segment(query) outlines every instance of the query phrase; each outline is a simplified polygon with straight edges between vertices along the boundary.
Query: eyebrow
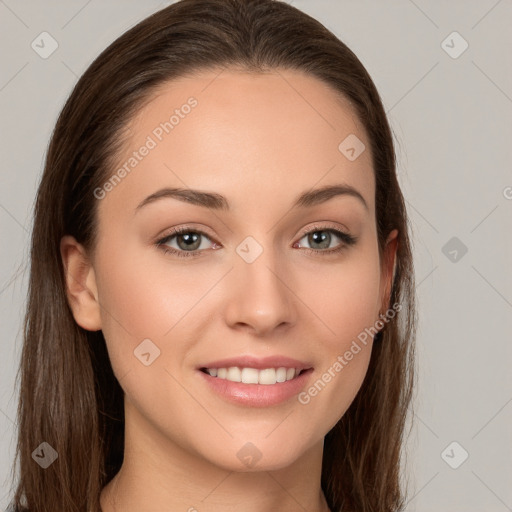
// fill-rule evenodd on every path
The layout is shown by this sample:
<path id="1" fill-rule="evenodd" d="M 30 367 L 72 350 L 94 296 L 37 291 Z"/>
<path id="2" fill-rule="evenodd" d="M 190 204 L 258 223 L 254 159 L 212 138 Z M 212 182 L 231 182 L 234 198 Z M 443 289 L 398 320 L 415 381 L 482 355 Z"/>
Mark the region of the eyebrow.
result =
<path id="1" fill-rule="evenodd" d="M 163 188 L 145 198 L 136 208 L 136 212 L 145 206 L 161 199 L 167 198 L 171 198 L 190 203 L 195 205 L 217 210 L 223 210 L 228 211 L 230 208 L 228 200 L 223 196 L 217 193 L 207 192 L 192 189 L 174 188 Z M 354 197 L 360 201 L 364 206 L 366 210 L 370 210 L 362 194 L 355 188 L 347 184 L 337 184 L 306 191 L 299 195 L 293 204 L 291 208 L 300 208 L 311 207 L 325 202 L 334 197 L 341 196 L 349 196 Z"/>

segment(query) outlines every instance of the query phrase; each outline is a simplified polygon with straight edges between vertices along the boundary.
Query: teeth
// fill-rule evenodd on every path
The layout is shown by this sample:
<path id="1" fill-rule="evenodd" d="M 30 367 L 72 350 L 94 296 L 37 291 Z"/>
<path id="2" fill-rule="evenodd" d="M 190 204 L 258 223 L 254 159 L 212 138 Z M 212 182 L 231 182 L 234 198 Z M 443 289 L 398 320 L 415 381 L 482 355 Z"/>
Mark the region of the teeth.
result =
<path id="1" fill-rule="evenodd" d="M 257 369 L 249 368 L 243 368 L 241 372 L 241 378 L 243 383 L 250 384 L 258 384 L 259 380 L 259 376 L 258 378 L 259 373 Z"/>
<path id="2" fill-rule="evenodd" d="M 278 382 L 282 382 L 286 381 L 287 370 L 285 368 L 281 367 L 280 369 L 279 367 L 275 373 L 276 375 L 276 381 Z"/>
<path id="3" fill-rule="evenodd" d="M 231 381 L 234 382 L 241 382 L 241 372 L 239 368 L 237 367 L 230 367 L 229 369 L 228 367 L 227 375 L 226 379 Z"/>
<path id="4" fill-rule="evenodd" d="M 277 382 L 276 377 L 276 370 L 272 368 L 268 368 L 270 369 L 264 369 L 259 371 L 258 382 L 260 384 L 269 385 L 274 384 Z"/>
<path id="5" fill-rule="evenodd" d="M 207 373 L 211 376 L 235 382 L 241 382 L 247 384 L 255 384 L 270 385 L 287 381 L 292 379 L 299 375 L 301 369 L 280 367 L 278 368 L 269 368 L 261 370 L 250 368 L 228 367 L 230 368 L 210 368 L 206 369 Z"/>

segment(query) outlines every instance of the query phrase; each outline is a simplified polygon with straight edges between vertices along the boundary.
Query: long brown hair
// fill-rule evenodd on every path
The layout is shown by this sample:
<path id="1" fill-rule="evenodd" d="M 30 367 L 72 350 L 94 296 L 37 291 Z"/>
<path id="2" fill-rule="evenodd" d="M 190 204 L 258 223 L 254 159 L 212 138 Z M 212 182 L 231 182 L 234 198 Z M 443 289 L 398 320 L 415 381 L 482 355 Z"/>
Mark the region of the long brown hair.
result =
<path id="1" fill-rule="evenodd" d="M 276 69 L 296 69 L 323 81 L 351 103 L 368 136 L 376 185 L 376 218 L 379 253 L 382 258 L 386 237 L 395 227 L 399 232 L 395 274 L 389 303 L 402 305 L 399 315 L 384 328 L 373 348 L 367 375 L 352 405 L 325 438 L 321 484 L 331 511 L 390 512 L 402 509 L 405 497 L 399 481 L 406 421 L 414 386 L 414 345 L 416 325 L 415 292 L 409 227 L 404 200 L 396 177 L 396 162 L 392 134 L 379 94 L 367 71 L 352 51 L 319 22 L 284 2 L 273 0 L 182 0 L 154 14 L 127 31 L 98 56 L 77 83 L 60 114 L 51 139 L 36 200 L 31 247 L 31 264 L 23 348 L 19 372 L 20 390 L 16 460 L 20 467 L 14 500 L 17 510 L 35 512 L 98 512 L 100 492 L 119 470 L 123 459 L 124 433 L 123 392 L 113 373 L 102 332 L 89 332 L 76 325 L 67 301 L 63 266 L 59 250 L 60 238 L 69 233 L 88 250 L 95 248 L 97 201 L 93 191 L 112 175 L 114 159 L 121 146 L 124 126 L 160 84 L 195 71 L 236 67 L 255 73 Z M 58 460 L 45 470 L 35 463 L 31 453 L 45 441 L 58 453 Z"/>

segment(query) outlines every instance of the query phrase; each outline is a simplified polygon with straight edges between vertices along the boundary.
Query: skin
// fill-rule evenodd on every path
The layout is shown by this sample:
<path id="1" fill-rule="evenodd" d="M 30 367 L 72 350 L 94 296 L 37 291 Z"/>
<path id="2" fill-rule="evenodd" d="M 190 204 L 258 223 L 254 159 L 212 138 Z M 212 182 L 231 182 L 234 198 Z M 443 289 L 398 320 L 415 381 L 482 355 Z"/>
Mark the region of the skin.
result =
<path id="1" fill-rule="evenodd" d="M 306 387 L 314 383 L 387 308 L 397 245 L 397 231 L 391 232 L 382 261 L 378 252 L 374 202 L 375 188 L 369 142 L 349 103 L 323 83 L 298 71 L 282 70 L 256 75 L 232 69 L 205 71 L 163 85 L 130 122 L 129 137 L 117 163 L 120 167 L 172 111 L 193 95 L 199 103 L 98 205 L 99 230 L 96 248 L 89 254 L 70 236 L 63 237 L 60 250 L 67 271 L 68 297 L 76 322 L 87 330 L 103 330 L 113 368 L 125 394 L 125 457 L 122 469 L 101 493 L 102 512 L 155 510 L 212 512 L 238 509 L 248 512 L 328 510 L 320 485 L 323 438 L 350 406 L 364 379 L 371 354 L 371 341 L 305 406 L 295 397 L 276 406 L 259 408 L 229 403 L 208 388 L 197 373 L 196 366 L 216 359 L 248 354 L 260 357 L 279 354 L 310 362 L 314 368 Z M 165 187 L 182 187 L 223 194 L 232 206 L 229 211 L 214 210 L 166 197 L 134 211 L 144 198 Z M 170 228 L 185 225 L 205 232 L 197 257 L 182 258 L 166 253 L 154 243 Z M 342 183 L 355 187 L 365 199 L 368 209 L 355 197 L 341 194 L 313 207 L 290 209 L 297 196 L 308 189 Z M 318 224 L 350 233 L 359 239 L 336 254 L 327 255 L 305 235 Z M 367 148 L 355 161 L 350 161 L 337 149 L 342 139 L 354 133 Z M 262 254 L 250 265 L 236 253 L 236 247 L 250 235 L 264 248 Z M 160 356 L 148 367 L 134 356 L 134 349 L 147 337 L 161 350 Z M 248 469 L 236 455 L 248 441 L 262 453 L 258 463 Z M 185 251 L 175 236 L 167 245 Z M 333 234 L 329 248 L 344 243 Z M 307 248 L 317 248 L 317 253 L 307 254 Z"/>

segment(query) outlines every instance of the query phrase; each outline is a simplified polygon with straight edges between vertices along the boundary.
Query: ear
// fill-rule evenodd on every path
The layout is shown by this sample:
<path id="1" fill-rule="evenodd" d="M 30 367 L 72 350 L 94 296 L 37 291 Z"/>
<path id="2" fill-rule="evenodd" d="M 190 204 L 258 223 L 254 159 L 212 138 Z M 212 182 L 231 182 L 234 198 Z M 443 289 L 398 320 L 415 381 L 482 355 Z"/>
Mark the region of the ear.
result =
<path id="1" fill-rule="evenodd" d="M 101 329 L 101 324 L 100 307 L 94 270 L 85 250 L 82 245 L 77 242 L 74 237 L 67 235 L 61 239 L 60 246 L 60 251 L 65 273 L 66 289 L 67 299 L 76 322 L 83 328 L 90 331 L 96 331 Z"/>
<path id="2" fill-rule="evenodd" d="M 389 235 L 384 250 L 381 272 L 381 282 L 380 286 L 381 294 L 381 308 L 382 314 L 390 308 L 390 298 L 396 270 L 396 254 L 398 246 L 398 230 L 394 229 Z"/>

